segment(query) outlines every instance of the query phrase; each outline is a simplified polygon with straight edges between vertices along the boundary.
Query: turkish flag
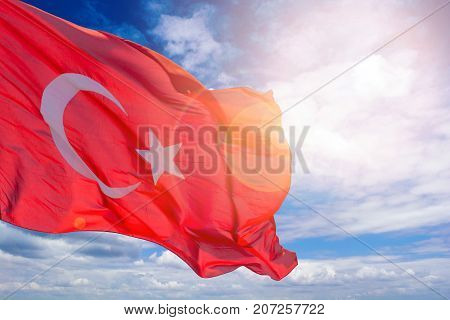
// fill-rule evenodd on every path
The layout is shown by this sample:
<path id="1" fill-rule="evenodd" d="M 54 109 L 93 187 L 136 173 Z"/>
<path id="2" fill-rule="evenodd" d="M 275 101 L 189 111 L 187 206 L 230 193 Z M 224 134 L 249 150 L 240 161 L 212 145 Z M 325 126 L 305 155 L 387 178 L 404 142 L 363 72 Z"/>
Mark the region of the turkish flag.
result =
<path id="1" fill-rule="evenodd" d="M 2 220 L 21 227 L 42 232 L 61 233 L 80 231 L 108 231 L 152 241 L 177 254 L 201 277 L 212 277 L 229 272 L 241 266 L 279 281 L 297 265 L 296 255 L 282 247 L 276 234 L 274 216 L 290 187 L 290 150 L 276 129 L 259 140 L 261 133 L 257 130 L 269 122 L 272 127 L 280 127 L 279 110 L 270 93 L 263 94 L 247 88 L 208 90 L 190 74 L 168 59 L 149 49 L 107 33 L 80 27 L 18 1 L 0 1 L 0 211 Z M 247 128 L 252 128 L 246 135 L 241 134 Z"/>

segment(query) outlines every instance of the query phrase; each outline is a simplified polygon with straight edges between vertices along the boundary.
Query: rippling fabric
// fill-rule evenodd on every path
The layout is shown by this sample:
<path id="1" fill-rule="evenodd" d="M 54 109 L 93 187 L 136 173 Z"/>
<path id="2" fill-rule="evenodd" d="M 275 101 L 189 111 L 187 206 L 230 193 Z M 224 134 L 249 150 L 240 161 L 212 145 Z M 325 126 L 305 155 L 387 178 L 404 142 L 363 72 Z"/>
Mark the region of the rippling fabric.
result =
<path id="1" fill-rule="evenodd" d="M 170 60 L 149 49 L 107 33 L 80 27 L 18 1 L 0 1 L 0 219 L 16 226 L 48 233 L 64 233 L 78 231 L 101 231 L 114 232 L 155 242 L 178 255 L 201 277 L 215 277 L 243 266 L 257 273 L 279 280 L 288 274 L 297 264 L 296 254 L 281 247 L 276 232 L 274 217 L 290 187 L 290 168 L 274 173 L 265 170 L 251 174 L 243 167 L 241 159 L 245 154 L 246 161 L 290 161 L 290 150 L 284 142 L 268 142 L 273 146 L 268 154 L 245 141 L 219 138 L 203 139 L 200 135 L 202 128 L 261 126 L 267 121 L 276 126 L 280 125 L 279 118 L 272 120 L 280 111 L 270 93 L 263 94 L 247 88 L 208 90 L 194 77 Z M 181 173 L 177 177 L 175 169 L 162 173 L 155 184 L 154 167 L 136 151 L 153 149 L 150 132 L 164 147 L 177 145 L 178 151 L 172 160 Z M 187 127 L 193 129 L 189 135 L 176 134 L 177 129 Z M 66 103 L 62 114 L 56 109 Z M 214 170 L 205 169 L 210 164 Z"/>

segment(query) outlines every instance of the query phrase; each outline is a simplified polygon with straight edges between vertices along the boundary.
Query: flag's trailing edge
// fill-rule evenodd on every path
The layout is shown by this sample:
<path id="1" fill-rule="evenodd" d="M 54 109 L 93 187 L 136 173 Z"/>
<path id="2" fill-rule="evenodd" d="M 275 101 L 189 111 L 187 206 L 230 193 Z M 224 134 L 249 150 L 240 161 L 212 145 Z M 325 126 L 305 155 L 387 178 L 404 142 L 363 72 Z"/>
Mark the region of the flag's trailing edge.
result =
<path id="1" fill-rule="evenodd" d="M 270 152 L 254 148 L 246 141 L 223 140 L 195 141 L 174 137 L 174 133 L 183 125 L 193 129 L 193 137 L 205 127 L 213 128 L 254 126 L 261 127 L 269 121 L 272 126 L 281 126 L 279 118 L 273 120 L 280 110 L 270 94 L 262 94 L 247 88 L 208 90 L 194 77 L 170 60 L 149 49 L 110 34 L 80 27 L 18 1 L 0 1 L 0 204 L 1 220 L 24 228 L 51 233 L 63 233 L 77 231 L 103 231 L 114 232 L 155 242 L 177 254 L 201 277 L 214 277 L 244 266 L 255 272 L 280 281 L 298 264 L 296 255 L 282 247 L 276 234 L 274 216 L 288 192 L 290 184 L 290 168 L 274 173 L 264 170 L 250 175 L 240 161 L 243 154 L 249 159 L 290 163 L 290 152 L 285 142 L 277 142 Z M 183 168 L 199 159 L 216 159 L 214 171 L 206 173 L 196 167 L 188 172 Z M 164 156 L 169 162 L 169 167 L 161 167 Z M 169 128 L 163 135 L 162 128 Z"/>

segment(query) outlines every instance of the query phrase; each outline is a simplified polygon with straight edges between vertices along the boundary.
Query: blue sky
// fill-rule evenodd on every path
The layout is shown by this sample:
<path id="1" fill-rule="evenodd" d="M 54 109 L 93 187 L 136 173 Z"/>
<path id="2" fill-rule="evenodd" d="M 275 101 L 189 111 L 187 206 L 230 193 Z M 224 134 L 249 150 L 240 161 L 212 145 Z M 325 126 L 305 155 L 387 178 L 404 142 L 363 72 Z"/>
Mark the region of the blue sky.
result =
<path id="1" fill-rule="evenodd" d="M 303 126 L 311 126 L 303 151 L 311 173 L 294 173 L 292 193 L 331 220 L 333 224 L 294 199 L 288 198 L 277 214 L 279 234 L 284 245 L 299 255 L 299 267 L 283 281 L 275 282 L 240 269 L 230 274 L 213 279 L 200 279 L 172 254 L 151 243 L 122 236 L 105 234 L 17 293 L 13 298 L 169 298 L 278 298 L 387 299 L 440 298 L 429 286 L 445 296 L 450 296 L 450 201 L 448 195 L 450 180 L 449 147 L 450 41 L 447 33 L 450 8 L 446 8 L 392 43 L 303 103 L 287 112 L 283 118 L 285 126 L 295 126 L 299 135 Z M 161 1 L 139 0 L 115 1 L 48 1 L 28 0 L 30 4 L 82 26 L 107 31 L 143 44 L 173 59 L 195 75 L 210 88 L 251 86 L 259 90 L 272 89 L 280 107 L 284 110 L 430 12 L 439 5 L 440 1 L 230 1 Z M 92 233 L 49 235 L 31 232 L 0 223 L 0 293 L 4 296 L 92 237 Z M 397 264 L 399 268 L 338 228 L 336 224 Z"/>

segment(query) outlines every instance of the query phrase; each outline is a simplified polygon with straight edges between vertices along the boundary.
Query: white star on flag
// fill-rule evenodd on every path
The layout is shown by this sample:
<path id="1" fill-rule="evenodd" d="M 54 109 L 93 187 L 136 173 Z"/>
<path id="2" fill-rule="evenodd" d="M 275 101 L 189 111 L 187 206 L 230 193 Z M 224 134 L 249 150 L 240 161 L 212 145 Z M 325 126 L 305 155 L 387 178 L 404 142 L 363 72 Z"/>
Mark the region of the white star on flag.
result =
<path id="1" fill-rule="evenodd" d="M 161 175 L 165 172 L 171 174 L 180 178 L 184 180 L 184 176 L 174 162 L 174 158 L 178 152 L 182 144 L 177 144 L 169 146 L 163 147 L 158 139 L 151 129 L 149 132 L 150 150 L 142 150 L 136 149 L 137 153 L 151 165 L 153 179 L 155 186 Z"/>

